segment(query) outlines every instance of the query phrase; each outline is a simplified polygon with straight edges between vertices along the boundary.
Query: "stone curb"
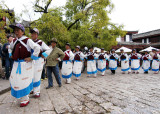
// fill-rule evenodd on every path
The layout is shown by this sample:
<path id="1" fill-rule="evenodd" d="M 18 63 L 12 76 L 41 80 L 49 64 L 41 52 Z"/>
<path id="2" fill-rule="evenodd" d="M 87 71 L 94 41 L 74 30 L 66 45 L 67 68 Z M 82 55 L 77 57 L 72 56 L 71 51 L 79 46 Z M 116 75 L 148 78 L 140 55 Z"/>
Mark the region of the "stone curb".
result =
<path id="1" fill-rule="evenodd" d="M 6 88 L 0 91 L 0 95 L 1 95 L 11 90 L 11 87 L 7 87 L 9 88 Z"/>

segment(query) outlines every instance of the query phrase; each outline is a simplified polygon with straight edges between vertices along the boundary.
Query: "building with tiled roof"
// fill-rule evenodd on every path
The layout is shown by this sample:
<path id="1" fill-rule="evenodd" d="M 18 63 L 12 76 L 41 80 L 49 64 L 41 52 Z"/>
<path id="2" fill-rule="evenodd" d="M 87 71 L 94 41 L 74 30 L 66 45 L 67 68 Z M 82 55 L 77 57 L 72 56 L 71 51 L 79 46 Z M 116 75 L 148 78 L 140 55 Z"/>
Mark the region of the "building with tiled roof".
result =
<path id="1" fill-rule="evenodd" d="M 139 33 L 135 31 L 136 32 L 131 31 L 132 34 L 130 35 L 128 35 L 128 31 L 125 37 L 123 38 L 120 37 L 121 40 L 118 39 L 117 42 L 118 42 L 117 46 L 113 46 L 113 48 L 117 49 L 123 46 L 131 49 L 137 49 L 138 51 L 148 47 L 151 46 L 157 48 L 159 48 L 160 50 L 160 29 L 155 30 L 147 32 L 137 34 Z"/>

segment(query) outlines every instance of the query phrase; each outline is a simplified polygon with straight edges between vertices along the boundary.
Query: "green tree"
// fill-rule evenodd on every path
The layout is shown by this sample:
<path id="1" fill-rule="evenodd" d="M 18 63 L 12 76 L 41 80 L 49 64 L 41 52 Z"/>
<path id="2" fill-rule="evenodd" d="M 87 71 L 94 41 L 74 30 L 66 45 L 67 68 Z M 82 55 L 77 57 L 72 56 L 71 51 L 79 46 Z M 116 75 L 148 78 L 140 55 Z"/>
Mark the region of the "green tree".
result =
<path id="1" fill-rule="evenodd" d="M 53 0 L 36 0 L 34 6 L 34 12 L 44 13 L 48 13 L 48 10 L 50 5 L 52 1 Z M 43 4 L 45 5 L 41 5 L 41 3 Z"/>
<path id="2" fill-rule="evenodd" d="M 41 0 L 36 0 L 34 6 L 34 11 L 38 13 L 41 13 L 42 15 L 39 19 L 31 23 L 31 28 L 36 27 L 38 28 L 40 32 L 39 37 L 41 39 L 47 43 L 48 42 L 54 37 L 58 39 L 58 46 L 63 49 L 65 48 L 65 44 L 66 42 L 70 42 L 70 35 L 63 23 L 62 21 L 63 17 L 63 12 L 62 14 L 63 9 L 61 7 L 57 8 L 49 8 L 49 7 L 51 4 L 52 0 L 45 0 L 47 1 Z"/>
<path id="3" fill-rule="evenodd" d="M 46 42 L 50 41 L 53 37 L 57 38 L 58 40 L 58 46 L 63 49 L 64 49 L 65 45 L 66 42 L 70 42 L 70 37 L 69 32 L 68 32 L 66 27 L 62 24 L 61 19 L 62 21 L 61 13 L 59 9 L 50 9 L 48 13 L 44 13 L 41 18 L 40 18 L 32 23 L 32 28 L 35 27 L 37 27 L 40 31 L 39 38 Z"/>
<path id="4" fill-rule="evenodd" d="M 122 25 L 118 25 L 111 23 L 109 16 L 108 16 L 111 12 L 114 6 L 111 2 L 110 0 L 68 0 L 64 9 L 65 9 L 66 13 L 65 11 L 66 20 L 64 20 L 64 24 L 67 28 L 68 31 L 70 31 L 72 44 L 75 46 L 76 45 L 85 46 L 83 45 L 92 46 L 90 45 L 96 46 L 101 48 L 103 47 L 107 50 L 111 49 L 111 47 L 117 43 L 116 41 L 116 37 L 125 35 L 125 32 L 122 31 L 123 27 Z M 76 40 L 76 44 L 75 42 Z"/>
<path id="5" fill-rule="evenodd" d="M 6 6 L 4 2 L 0 2 L 0 37 L 2 40 L 0 41 L 5 42 L 6 40 L 6 32 L 12 31 L 8 26 L 9 24 L 14 22 L 15 18 L 14 17 L 14 13 L 11 9 L 10 11 L 8 7 L 7 6 L 7 4 Z"/>

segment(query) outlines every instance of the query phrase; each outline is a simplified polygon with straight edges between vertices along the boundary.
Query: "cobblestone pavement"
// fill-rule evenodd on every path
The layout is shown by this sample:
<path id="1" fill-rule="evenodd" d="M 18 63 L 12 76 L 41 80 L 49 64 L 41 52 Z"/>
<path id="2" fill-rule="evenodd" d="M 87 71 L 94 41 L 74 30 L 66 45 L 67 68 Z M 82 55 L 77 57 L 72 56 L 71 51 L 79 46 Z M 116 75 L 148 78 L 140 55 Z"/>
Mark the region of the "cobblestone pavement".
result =
<path id="1" fill-rule="evenodd" d="M 65 84 L 65 80 L 63 80 L 63 85 L 60 89 L 54 79 L 54 87 L 50 89 L 46 90 L 45 88 L 47 85 L 47 80 L 43 81 L 41 85 L 41 97 L 37 99 L 30 97 L 30 104 L 26 107 L 20 108 L 17 100 L 12 97 L 9 92 L 6 93 L 0 96 L 0 113 L 3 114 L 40 114 L 53 114 L 62 113 L 69 114 L 73 113 L 78 114 L 80 113 L 85 114 L 94 114 L 98 113 L 103 114 L 103 113 L 120 114 L 160 114 L 160 74 L 154 75 L 152 71 L 148 74 L 143 74 L 142 70 L 141 73 L 136 75 L 137 74 L 133 74 L 127 75 L 129 74 L 122 75 L 119 68 L 116 75 L 110 75 L 110 71 L 108 69 L 104 77 L 98 75 L 96 79 L 91 77 L 89 78 L 86 77 L 86 73 L 84 73 L 79 81 L 74 80 L 74 77 L 72 77 L 72 84 Z"/>

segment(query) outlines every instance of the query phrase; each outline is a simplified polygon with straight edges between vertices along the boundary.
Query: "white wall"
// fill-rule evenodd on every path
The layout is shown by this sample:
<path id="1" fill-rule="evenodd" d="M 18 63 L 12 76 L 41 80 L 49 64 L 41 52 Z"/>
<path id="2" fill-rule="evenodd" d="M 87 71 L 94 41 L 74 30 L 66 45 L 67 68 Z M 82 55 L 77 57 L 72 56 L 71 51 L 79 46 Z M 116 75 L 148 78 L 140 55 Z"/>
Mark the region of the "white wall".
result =
<path id="1" fill-rule="evenodd" d="M 117 38 L 116 39 L 117 42 L 121 42 L 121 38 L 120 36 Z"/>
<path id="2" fill-rule="evenodd" d="M 130 40 L 129 35 L 126 35 L 126 42 L 130 42 Z"/>

